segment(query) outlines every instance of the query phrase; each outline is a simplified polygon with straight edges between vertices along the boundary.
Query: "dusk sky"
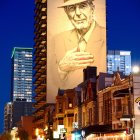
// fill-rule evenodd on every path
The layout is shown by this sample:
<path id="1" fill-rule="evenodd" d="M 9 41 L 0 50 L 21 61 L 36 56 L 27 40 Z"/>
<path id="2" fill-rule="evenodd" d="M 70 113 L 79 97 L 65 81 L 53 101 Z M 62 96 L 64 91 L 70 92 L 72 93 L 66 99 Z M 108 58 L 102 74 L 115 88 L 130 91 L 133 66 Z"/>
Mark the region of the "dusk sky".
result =
<path id="1" fill-rule="evenodd" d="M 3 110 L 4 112 L 4 106 L 6 102 L 10 101 L 10 92 L 11 64 L 11 56 L 13 47 L 33 47 L 34 41 L 33 42 L 34 34 L 34 1 L 32 0 L 0 0 L 0 75 L 1 73 L 0 82 L 0 134 L 3 130 L 3 119 L 4 115 Z"/>
<path id="2" fill-rule="evenodd" d="M 3 130 L 3 126 L 4 106 L 6 102 L 10 101 L 10 92 L 11 60 L 11 56 L 13 47 L 33 47 L 34 41 L 33 42 L 34 34 L 34 1 L 32 0 L 0 0 L 0 61 L 0 75 L 1 73 L 0 81 L 0 134 Z M 140 64 L 140 28 L 140 1 L 138 0 L 123 0 L 119 1 L 115 0 L 107 0 L 107 45 L 108 49 L 123 50 L 130 50 L 132 55 L 132 64 Z"/>

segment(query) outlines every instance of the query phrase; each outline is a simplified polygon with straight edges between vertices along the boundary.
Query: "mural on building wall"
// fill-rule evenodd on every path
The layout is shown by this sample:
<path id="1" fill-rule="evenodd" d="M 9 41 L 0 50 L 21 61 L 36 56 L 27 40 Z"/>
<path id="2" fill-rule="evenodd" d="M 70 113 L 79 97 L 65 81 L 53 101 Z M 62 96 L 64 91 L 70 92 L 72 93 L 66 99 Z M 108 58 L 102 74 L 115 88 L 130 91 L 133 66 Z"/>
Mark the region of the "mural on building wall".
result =
<path id="1" fill-rule="evenodd" d="M 47 86 L 48 92 L 46 92 L 50 94 L 52 93 L 56 95 L 58 88 L 65 89 L 70 89 L 75 87 L 83 81 L 83 69 L 89 66 L 97 66 L 97 73 L 102 72 L 106 72 L 106 17 L 105 0 L 100 0 L 96 1 L 92 0 L 57 0 L 53 1 L 51 0 L 46 1 L 48 5 L 47 12 Z"/>

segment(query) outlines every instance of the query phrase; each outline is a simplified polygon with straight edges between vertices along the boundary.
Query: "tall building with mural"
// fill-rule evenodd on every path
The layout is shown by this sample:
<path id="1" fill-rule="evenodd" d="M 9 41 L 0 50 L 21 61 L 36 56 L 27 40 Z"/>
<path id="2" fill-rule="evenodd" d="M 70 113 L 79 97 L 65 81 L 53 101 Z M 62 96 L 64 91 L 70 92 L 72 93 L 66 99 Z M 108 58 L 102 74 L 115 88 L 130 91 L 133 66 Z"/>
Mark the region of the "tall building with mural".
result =
<path id="1" fill-rule="evenodd" d="M 81 4 L 82 0 L 75 1 L 71 0 L 64 1 L 54 0 L 56 1 L 48 0 L 35 0 L 34 21 L 34 43 L 35 41 L 34 47 L 34 51 L 33 56 L 34 54 L 33 63 L 34 61 L 33 70 L 33 83 L 34 87 L 33 87 L 35 103 L 34 104 L 34 121 L 36 125 L 36 128 L 40 128 L 41 132 L 45 127 L 51 126 L 51 122 L 46 122 L 47 112 L 50 117 L 50 113 L 48 113 L 49 107 L 53 108 L 53 104 L 55 103 L 55 99 L 59 89 L 66 89 L 73 88 L 83 81 L 83 71 L 84 67 L 83 66 L 79 69 L 75 67 L 75 71 L 74 72 L 68 63 L 68 71 L 60 68 L 59 63 L 65 56 L 66 52 L 75 49 L 81 53 L 83 51 L 91 54 L 90 58 L 86 58 L 92 63 L 91 66 L 98 66 L 97 73 L 101 72 L 106 72 L 106 0 L 91 1 L 86 4 L 87 8 L 91 8 L 91 14 L 96 14 L 91 17 L 96 17 L 86 24 L 88 31 L 85 37 L 87 42 L 84 47 L 78 43 L 79 39 L 76 31 L 77 29 L 71 23 L 65 12 L 64 7 L 69 5 Z M 68 33 L 62 35 L 61 33 L 66 31 L 70 32 L 75 28 L 73 36 Z M 86 66 L 90 65 L 88 63 L 87 62 Z M 102 55 L 102 57 L 99 56 Z"/>
<path id="2" fill-rule="evenodd" d="M 69 34 L 75 31 L 63 9 L 72 5 L 72 11 L 80 7 L 81 2 L 85 2 L 88 0 L 68 0 L 64 1 L 40 0 L 35 0 L 35 26 L 34 48 L 33 71 L 34 97 L 35 101 L 34 106 L 34 119 L 33 121 L 35 125 L 36 138 L 43 139 L 46 135 L 46 139 L 59 139 L 61 130 L 61 139 L 67 138 L 67 140 L 79 139 L 94 140 L 102 139 L 103 140 L 139 140 L 139 100 L 139 83 L 140 79 L 138 75 L 129 75 L 130 71 L 131 59 L 130 61 L 131 52 L 122 51 L 107 53 L 111 56 L 106 59 L 106 46 L 98 52 L 95 52 L 98 50 L 97 46 L 106 45 L 106 2 L 105 0 L 92 1 L 95 6 L 94 12 L 96 19 L 93 25 L 93 29 L 97 29 L 98 25 L 103 26 L 104 31 L 99 32 L 95 30 L 97 34 L 95 39 L 94 37 L 95 44 L 91 47 L 95 49 L 91 54 L 90 56 L 92 61 L 92 54 L 95 56 L 94 65 L 90 65 L 97 67 L 97 71 L 95 73 L 87 70 L 87 74 L 78 77 L 81 72 L 75 72 L 76 67 L 69 68 L 74 65 L 70 64 L 67 64 L 69 54 L 73 57 L 73 52 L 79 53 L 80 52 L 91 51 L 85 46 L 81 47 L 80 44 L 76 37 L 82 37 L 77 35 L 72 39 L 73 34 Z M 109 72 L 106 74 L 106 60 L 111 63 L 108 63 Z M 97 64 L 97 60 L 101 60 L 102 57 L 104 64 L 101 63 Z M 58 134 L 56 137 L 52 138 L 52 134 Z M 73 49 L 70 48 L 73 41 L 74 42 Z M 115 74 L 107 74 L 112 72 L 117 71 Z M 74 73 L 78 75 L 71 77 Z M 115 64 L 115 68 L 110 67 Z M 103 33 L 105 33 L 103 36 L 99 36 Z M 68 34 L 64 34 L 61 32 L 68 33 Z M 99 59 L 96 59 L 99 54 Z M 74 61 L 72 57 L 70 60 Z M 127 66 L 125 70 L 124 65 Z M 122 78 L 122 71 L 124 75 Z M 66 43 L 68 47 L 65 47 Z M 112 61 L 117 61 L 112 63 Z M 116 55 L 116 58 L 113 56 Z M 69 89 L 62 89 L 67 88 Z"/>
<path id="3" fill-rule="evenodd" d="M 100 72 L 106 72 L 106 1 L 104 0 L 93 1 L 81 0 L 76 1 L 70 0 L 65 1 L 61 0 L 51 1 L 53 0 L 48 0 L 47 3 L 47 60 L 47 92 L 50 93 L 51 97 L 47 96 L 48 100 L 54 103 L 54 100 L 59 88 L 62 89 L 71 89 L 77 86 L 81 82 L 83 81 L 83 69 L 88 66 L 97 66 L 97 75 Z M 73 21 L 69 14 L 72 11 L 65 12 L 65 7 L 72 5 L 74 10 L 75 3 L 76 4 L 80 5 L 80 11 L 86 9 L 82 8 L 82 4 L 85 4 L 86 8 L 90 11 L 86 16 L 93 17 L 86 20 L 81 19 L 82 22 L 76 23 L 76 19 Z M 89 57 L 85 57 L 87 53 L 90 53 Z M 79 53 L 78 58 L 75 55 L 75 53 Z M 83 56 L 85 60 L 83 65 Z M 83 32 L 83 34 L 79 34 Z"/>

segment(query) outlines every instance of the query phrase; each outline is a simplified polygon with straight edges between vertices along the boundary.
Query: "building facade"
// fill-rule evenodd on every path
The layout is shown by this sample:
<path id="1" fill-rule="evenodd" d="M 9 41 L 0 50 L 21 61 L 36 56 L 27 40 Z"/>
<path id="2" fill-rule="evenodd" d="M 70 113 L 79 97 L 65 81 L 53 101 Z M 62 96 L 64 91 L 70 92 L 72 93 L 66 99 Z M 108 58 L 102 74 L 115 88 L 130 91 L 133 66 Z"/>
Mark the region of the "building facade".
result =
<path id="1" fill-rule="evenodd" d="M 9 131 L 12 127 L 12 121 L 11 123 L 12 119 L 11 121 L 12 115 L 12 102 L 8 102 L 8 104 L 7 102 L 4 108 L 4 132 L 5 132 Z"/>
<path id="2" fill-rule="evenodd" d="M 139 93 L 140 75 L 128 75 L 130 76 L 121 75 L 118 71 L 114 74 L 108 74 L 102 73 L 98 75 L 100 76 L 95 77 L 91 76 L 91 78 L 87 79 L 77 87 L 74 89 L 68 90 L 64 90 L 62 94 L 59 92 L 56 98 L 56 106 L 53 124 L 53 131 L 60 133 L 63 133 L 63 136 L 66 136 L 68 140 L 72 140 L 76 139 L 79 140 L 82 138 L 86 138 L 86 140 L 96 140 L 100 139 L 105 140 L 139 140 L 139 135 L 138 133 L 140 129 L 139 125 L 140 109 L 140 95 Z M 64 125 L 63 128 L 68 131 L 62 132 L 58 130 L 58 125 Z M 69 102 L 70 101 L 70 105 L 71 108 L 68 108 Z"/>
<path id="3" fill-rule="evenodd" d="M 108 50 L 107 55 L 107 72 L 111 74 L 113 74 L 113 72 L 118 71 L 123 72 L 123 74 L 128 75 L 131 73 L 131 51 L 125 51 L 117 50 L 119 51 L 115 50 Z"/>
<path id="4" fill-rule="evenodd" d="M 35 14 L 34 18 L 35 22 L 34 28 L 35 26 L 34 33 L 35 34 L 34 41 L 34 51 L 33 56 L 34 54 L 33 63 L 33 91 L 35 103 L 34 104 L 34 118 L 35 128 L 40 129 L 44 129 L 46 124 L 45 119 L 46 121 L 46 113 L 45 111 L 47 107 L 47 103 L 46 99 L 47 95 L 47 85 L 46 81 L 47 77 L 47 64 L 46 66 L 47 60 L 47 35 L 46 37 L 47 31 L 47 0 L 35 0 L 35 8 L 34 12 Z"/>
<path id="5" fill-rule="evenodd" d="M 11 87 L 11 101 L 19 101 L 24 100 L 22 101 L 32 102 L 32 48 L 25 48 L 15 47 L 13 50 L 11 58 L 12 60 L 12 70 Z"/>
<path id="6" fill-rule="evenodd" d="M 34 136 L 33 127 L 34 126 L 33 121 L 33 116 L 22 116 L 20 121 L 18 123 L 18 127 L 17 125 L 19 131 L 20 130 L 25 130 L 23 131 L 27 132 L 28 136 L 28 140 L 33 140 Z"/>
<path id="7" fill-rule="evenodd" d="M 20 121 L 22 116 L 31 116 L 32 114 L 32 109 L 33 103 L 32 102 L 22 101 L 14 101 L 12 104 L 12 128 L 15 127 L 17 127 L 17 123 Z"/>
<path id="8" fill-rule="evenodd" d="M 18 121 L 21 119 L 21 116 L 28 116 L 32 114 L 32 48 L 26 48 L 18 47 L 14 47 L 13 49 L 11 58 L 12 62 L 12 66 L 11 71 L 12 69 L 11 76 L 11 114 L 9 122 L 10 124 L 10 129 L 17 126 Z"/>

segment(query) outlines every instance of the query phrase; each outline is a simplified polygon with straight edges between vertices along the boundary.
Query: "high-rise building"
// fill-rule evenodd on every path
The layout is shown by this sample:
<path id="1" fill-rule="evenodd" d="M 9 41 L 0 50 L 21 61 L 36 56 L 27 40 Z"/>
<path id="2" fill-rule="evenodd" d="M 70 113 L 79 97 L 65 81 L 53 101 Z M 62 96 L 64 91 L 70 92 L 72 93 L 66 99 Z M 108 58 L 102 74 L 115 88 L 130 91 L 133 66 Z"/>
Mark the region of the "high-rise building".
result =
<path id="1" fill-rule="evenodd" d="M 32 114 L 32 107 L 33 103 L 32 102 L 22 101 L 13 101 L 15 102 L 10 102 L 6 103 L 5 107 L 4 108 L 4 131 L 6 132 L 10 130 L 14 127 L 17 127 L 17 123 L 20 121 L 22 116 L 31 116 Z"/>
<path id="2" fill-rule="evenodd" d="M 12 121 L 11 123 L 12 119 L 11 121 L 12 115 L 12 103 L 11 102 L 7 102 L 4 108 L 4 131 L 6 132 L 10 130 L 12 126 Z"/>
<path id="3" fill-rule="evenodd" d="M 14 101 L 12 104 L 12 121 L 11 126 L 13 127 L 17 127 L 18 123 L 21 119 L 22 116 L 31 116 L 32 114 L 32 107 L 33 103 L 32 102 L 22 101 Z"/>
<path id="4" fill-rule="evenodd" d="M 11 90 L 11 101 L 22 101 L 32 102 L 32 48 L 25 48 L 15 47 L 13 50 L 11 58 L 12 60 L 12 67 Z"/>
<path id="5" fill-rule="evenodd" d="M 36 128 L 44 128 L 46 124 L 45 119 L 45 110 L 47 106 L 46 105 L 46 100 L 47 92 L 46 94 L 47 85 L 46 81 L 47 77 L 47 55 L 47 17 L 47 0 L 36 0 L 35 3 L 35 12 L 34 10 L 35 16 L 35 29 L 34 34 L 35 32 L 34 43 L 35 41 L 34 50 L 34 54 L 33 52 L 34 57 L 33 62 L 34 62 L 33 69 L 33 85 L 34 85 L 33 89 L 35 102 L 34 107 L 35 108 L 34 113 L 34 122 L 36 126 Z"/>
<path id="6" fill-rule="evenodd" d="M 131 70 L 131 51 L 114 50 L 108 50 L 107 57 L 107 72 L 111 74 L 113 74 L 113 72 L 118 71 L 123 72 L 123 74 L 128 75 L 130 74 Z"/>
<path id="7" fill-rule="evenodd" d="M 8 117 L 10 117 L 7 123 L 10 127 L 10 129 L 17 126 L 18 121 L 20 121 L 22 115 L 23 116 L 28 116 L 32 114 L 32 48 L 28 48 L 17 47 L 13 48 L 11 59 L 12 61 L 12 65 L 11 71 L 12 69 L 11 76 L 11 107 L 11 115 Z M 7 106 L 9 105 L 8 103 Z M 6 119 L 6 114 L 5 117 Z M 5 111 L 6 113 L 6 110 Z"/>

